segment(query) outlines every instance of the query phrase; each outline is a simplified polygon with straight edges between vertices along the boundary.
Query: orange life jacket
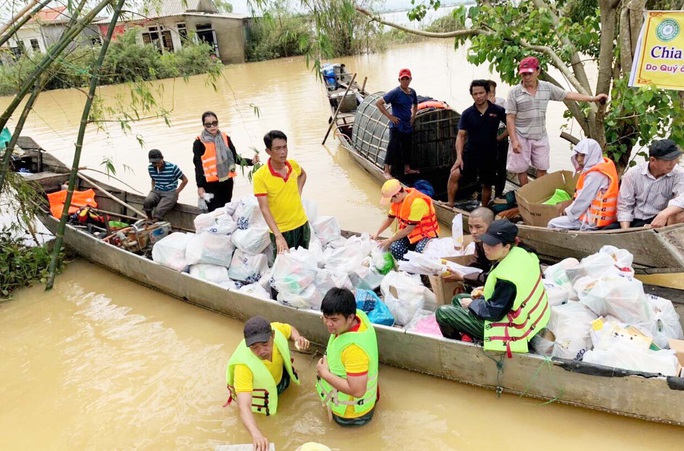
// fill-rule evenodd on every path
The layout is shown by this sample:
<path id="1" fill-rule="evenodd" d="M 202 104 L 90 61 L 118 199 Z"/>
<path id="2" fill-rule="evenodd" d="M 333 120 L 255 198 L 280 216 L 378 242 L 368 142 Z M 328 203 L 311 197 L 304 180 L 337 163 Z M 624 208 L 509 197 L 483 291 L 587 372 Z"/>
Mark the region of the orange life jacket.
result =
<path id="1" fill-rule="evenodd" d="M 445 102 L 434 100 L 428 100 L 430 101 L 425 101 L 418 104 L 417 109 L 418 110 L 429 108 L 443 109 L 447 109 L 450 107 Z"/>
<path id="2" fill-rule="evenodd" d="M 219 181 L 217 169 L 216 148 L 214 142 L 202 142 L 205 147 L 205 151 L 201 158 L 204 175 L 207 183 L 215 182 Z M 226 133 L 221 132 L 221 134 L 227 147 L 229 147 L 230 140 Z M 197 139 L 200 139 L 199 135 Z"/>
<path id="3" fill-rule="evenodd" d="M 93 189 L 89 189 L 84 191 L 74 191 L 68 213 L 71 214 L 77 212 L 82 207 L 88 205 L 96 208 L 97 204 L 95 200 L 95 193 Z M 50 210 L 53 216 L 58 219 L 61 218 L 67 193 L 67 190 L 61 190 L 47 195 L 50 206 Z"/>
<path id="4" fill-rule="evenodd" d="M 399 229 L 403 229 L 410 225 L 409 221 L 411 206 L 415 200 L 420 199 L 424 200 L 428 206 L 429 210 L 427 214 L 423 217 L 408 236 L 409 242 L 413 244 L 425 238 L 437 238 L 439 228 L 433 203 L 431 198 L 416 189 L 406 188 L 407 194 L 402 203 L 393 203 L 391 209 L 398 221 L 399 225 Z"/>
<path id="5" fill-rule="evenodd" d="M 610 183 L 607 189 L 598 191 L 588 210 L 579 217 L 580 221 L 598 227 L 604 227 L 613 223 L 617 220 L 617 201 L 619 189 L 618 177 L 615 165 L 610 159 L 603 157 L 602 162 L 595 165 L 585 172 L 581 173 L 576 186 L 574 199 L 583 187 L 586 175 L 597 170 L 609 178 Z"/>

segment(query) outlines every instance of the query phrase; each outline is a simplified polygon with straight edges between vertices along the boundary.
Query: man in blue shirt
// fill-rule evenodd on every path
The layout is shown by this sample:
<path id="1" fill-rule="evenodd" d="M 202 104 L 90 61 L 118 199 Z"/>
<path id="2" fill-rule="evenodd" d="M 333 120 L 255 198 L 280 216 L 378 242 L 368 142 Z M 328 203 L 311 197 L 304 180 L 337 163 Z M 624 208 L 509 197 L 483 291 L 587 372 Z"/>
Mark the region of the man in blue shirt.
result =
<path id="1" fill-rule="evenodd" d="M 178 200 L 178 196 L 188 182 L 187 178 L 182 172 L 178 166 L 172 163 L 164 161 L 161 151 L 157 149 L 151 149 L 148 155 L 149 161 L 148 171 L 151 178 L 151 190 L 147 196 L 142 207 L 150 220 L 160 221 L 164 219 L 165 214 L 173 208 Z M 181 180 L 180 186 L 177 185 L 179 180 Z"/>
<path id="2" fill-rule="evenodd" d="M 500 122 L 505 122 L 506 116 L 504 108 L 494 104 L 488 100 L 489 85 L 487 80 L 473 80 L 470 86 L 470 93 L 475 103 L 465 110 L 460 118 L 455 146 L 456 150 L 456 160 L 451 169 L 447 188 L 449 205 L 453 207 L 458 186 L 458 182 L 462 175 L 463 171 L 477 172 L 482 188 L 482 205 L 486 207 L 491 199 L 492 187 L 497 182 L 497 150 L 498 130 Z M 464 153 L 467 138 L 468 144 Z"/>
<path id="3" fill-rule="evenodd" d="M 390 137 L 384 164 L 384 173 L 386 180 L 392 178 L 391 172 L 393 167 L 403 163 L 404 167 L 403 174 L 417 174 L 421 171 L 410 169 L 410 157 L 412 142 L 413 125 L 417 110 L 418 101 L 416 91 L 408 87 L 412 80 L 410 69 L 400 69 L 399 76 L 399 86 L 386 94 L 376 102 L 378 110 L 390 120 Z M 392 114 L 387 109 L 384 104 L 390 104 L 392 108 Z"/>

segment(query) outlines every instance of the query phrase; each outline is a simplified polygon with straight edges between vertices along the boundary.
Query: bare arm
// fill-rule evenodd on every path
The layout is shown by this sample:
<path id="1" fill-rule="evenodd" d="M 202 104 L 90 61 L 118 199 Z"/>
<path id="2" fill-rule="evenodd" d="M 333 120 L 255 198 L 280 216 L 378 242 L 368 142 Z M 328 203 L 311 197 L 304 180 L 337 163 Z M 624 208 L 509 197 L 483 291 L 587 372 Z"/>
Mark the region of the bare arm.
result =
<path id="1" fill-rule="evenodd" d="M 301 172 L 299 176 L 298 177 L 297 184 L 298 182 L 298 188 L 300 196 L 302 195 L 304 185 L 305 185 L 307 177 L 307 175 L 303 168 L 301 168 Z"/>
<path id="2" fill-rule="evenodd" d="M 380 246 L 384 249 L 388 249 L 391 243 L 402 239 L 406 237 L 415 229 L 416 225 L 407 225 L 406 227 L 398 231 L 392 236 L 382 242 Z"/>
<path id="3" fill-rule="evenodd" d="M 268 204 L 268 200 L 267 196 L 257 196 L 258 203 L 263 216 L 272 233 L 274 234 L 276 240 L 277 252 L 279 253 L 288 252 L 288 247 L 287 243 L 279 229 L 271 212 L 270 208 Z"/>
<path id="4" fill-rule="evenodd" d="M 410 122 L 411 126 L 413 126 L 417 112 L 417 105 L 413 104 L 411 110 L 411 117 Z"/>
<path id="5" fill-rule="evenodd" d="M 394 218 L 387 217 L 385 220 L 381 225 L 377 232 L 373 236 L 372 234 L 371 239 L 375 240 L 391 225 L 394 220 Z"/>
<path id="6" fill-rule="evenodd" d="M 299 332 L 295 327 L 291 326 L 291 332 L 290 339 L 296 346 L 297 350 L 304 350 L 308 349 L 310 344 L 308 340 L 303 336 Z"/>
<path id="7" fill-rule="evenodd" d="M 188 179 L 187 176 L 183 175 L 181 179 L 181 183 L 177 190 L 177 194 L 180 194 L 185 187 L 188 183 Z"/>
<path id="8" fill-rule="evenodd" d="M 599 94 L 596 96 L 591 96 L 571 91 L 566 94 L 565 100 L 569 100 L 587 102 L 597 102 L 597 103 L 601 102 L 606 103 L 604 102 L 608 100 L 608 96 L 605 94 Z"/>
<path id="9" fill-rule="evenodd" d="M 520 144 L 517 138 L 516 131 L 515 122 L 516 114 L 506 114 L 506 125 L 507 131 L 511 141 L 512 148 L 514 153 L 520 153 L 522 149 Z"/>
<path id="10" fill-rule="evenodd" d="M 251 392 L 244 392 L 242 393 L 237 393 L 238 405 L 241 421 L 252 437 L 254 449 L 258 451 L 267 451 L 269 448 L 269 443 L 267 438 L 262 434 L 257 425 L 251 408 L 252 400 L 252 396 Z"/>
<path id="11" fill-rule="evenodd" d="M 336 389 L 341 392 L 352 396 L 356 398 L 362 398 L 367 389 L 368 378 L 368 374 L 357 376 L 350 376 L 348 375 L 346 379 L 335 375 L 330 372 L 329 369 L 326 356 L 324 356 L 317 365 L 318 375 L 329 383 Z"/>
<path id="12" fill-rule="evenodd" d="M 151 180 L 151 190 L 154 190 L 155 186 L 155 181 L 153 179 L 149 179 Z"/>
<path id="13" fill-rule="evenodd" d="M 456 160 L 451 170 L 455 170 L 456 168 L 463 169 L 463 152 L 467 135 L 467 130 L 459 130 L 457 136 L 455 144 L 456 156 Z"/>
<path id="14" fill-rule="evenodd" d="M 376 105 L 381 113 L 385 116 L 394 124 L 397 124 L 401 121 L 397 117 L 389 113 L 385 106 L 384 98 L 380 98 L 376 103 Z"/>

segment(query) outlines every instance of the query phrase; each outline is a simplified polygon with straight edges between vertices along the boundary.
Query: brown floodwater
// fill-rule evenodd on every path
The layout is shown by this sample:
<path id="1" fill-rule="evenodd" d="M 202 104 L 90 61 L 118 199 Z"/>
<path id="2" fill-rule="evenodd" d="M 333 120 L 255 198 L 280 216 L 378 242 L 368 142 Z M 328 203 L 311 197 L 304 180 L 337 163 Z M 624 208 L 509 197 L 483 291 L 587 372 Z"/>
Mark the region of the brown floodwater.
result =
<path id="1" fill-rule="evenodd" d="M 149 290 L 80 259 L 69 265 L 52 292 L 36 287 L 20 291 L 11 302 L 0 304 L 0 437 L 3 449 L 213 449 L 217 444 L 251 442 L 233 407 L 226 408 L 225 367 L 231 352 L 241 339 L 242 323 Z M 379 185 L 355 163 L 332 137 L 321 147 L 330 114 L 323 89 L 301 57 L 226 67 L 215 92 L 201 76 L 155 83 L 163 92 L 162 105 L 170 111 L 171 128 L 158 118 L 132 125 L 132 132 L 126 136 L 115 123 L 106 123 L 106 131 L 88 130 L 81 166 L 99 169 L 103 158 L 112 158 L 118 170 L 117 177 L 144 193 L 149 187 L 145 157 L 150 148 L 160 148 L 168 160 L 178 164 L 191 180 L 181 199 L 189 204 L 196 201 L 191 146 L 201 129 L 200 115 L 207 109 L 219 115 L 220 127 L 230 135 L 241 154 L 249 156 L 252 148 L 263 149 L 262 135 L 270 129 L 282 129 L 289 137 L 290 156 L 299 161 L 309 174 L 304 194 L 318 203 L 318 214 L 335 215 L 345 229 L 373 232 L 385 216 L 379 205 Z M 352 431 L 330 424 L 314 393 L 315 356 L 297 354 L 295 359 L 304 383 L 285 392 L 282 411 L 272 418 L 259 418 L 259 426 L 280 450 L 292 450 L 305 441 L 321 441 L 338 450 L 418 450 L 525 449 L 541 447 L 570 450 L 588 446 L 602 450 L 681 449 L 684 429 L 506 395 L 499 398 L 492 392 L 385 366 L 381 367 L 382 399 L 372 424 Z M 450 40 L 402 46 L 383 53 L 340 59 L 366 83 L 370 92 L 394 88 L 399 68 L 411 67 L 417 92 L 445 100 L 460 111 L 471 104 L 467 86 L 472 78 L 489 78 L 487 67 L 473 67 L 464 62 L 464 51 L 454 52 Z M 84 97 L 74 89 L 42 93 L 24 133 L 70 164 Z M 568 168 L 569 146 L 552 132 L 552 169 Z M 563 105 L 552 103 L 548 115 L 549 130 L 559 130 Z M 111 104 L 127 92 L 124 86 L 101 87 L 100 94 Z M 240 197 L 252 191 L 246 177 L 238 177 L 234 196 Z M 498 95 L 505 96 L 508 86 L 500 86 Z M 90 173 L 96 179 L 107 180 L 105 175 Z M 10 100 L 0 97 L 0 108 Z M 137 137 L 146 143 L 141 149 Z"/>

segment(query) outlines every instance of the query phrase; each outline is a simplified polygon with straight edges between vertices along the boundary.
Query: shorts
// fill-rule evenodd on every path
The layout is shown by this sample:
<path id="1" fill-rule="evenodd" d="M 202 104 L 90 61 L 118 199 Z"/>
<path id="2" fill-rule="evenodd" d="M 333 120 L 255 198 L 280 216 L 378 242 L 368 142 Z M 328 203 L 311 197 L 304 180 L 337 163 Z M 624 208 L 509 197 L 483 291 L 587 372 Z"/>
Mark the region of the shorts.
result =
<path id="1" fill-rule="evenodd" d="M 497 161 L 496 148 L 491 152 L 485 152 L 478 154 L 471 149 L 469 149 L 464 152 L 463 158 L 464 162 L 463 173 L 473 173 L 477 174 L 478 179 L 481 184 L 487 186 L 495 185 L 497 180 Z"/>
<path id="2" fill-rule="evenodd" d="M 548 170 L 550 166 L 550 147 L 547 135 L 537 140 L 525 138 L 518 134 L 516 135 L 521 145 L 522 149 L 520 154 L 513 152 L 512 141 L 509 145 L 507 163 L 507 170 L 514 173 L 525 173 L 528 169 L 531 166 L 544 171 Z"/>
<path id="3" fill-rule="evenodd" d="M 353 418 L 344 418 L 333 414 L 333 420 L 339 425 L 344 427 L 357 426 L 362 426 L 366 424 L 372 420 L 375 410 L 375 405 L 370 411 L 359 417 Z"/>

